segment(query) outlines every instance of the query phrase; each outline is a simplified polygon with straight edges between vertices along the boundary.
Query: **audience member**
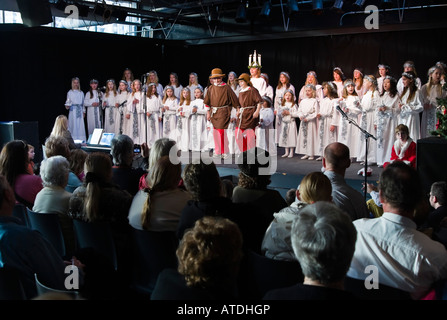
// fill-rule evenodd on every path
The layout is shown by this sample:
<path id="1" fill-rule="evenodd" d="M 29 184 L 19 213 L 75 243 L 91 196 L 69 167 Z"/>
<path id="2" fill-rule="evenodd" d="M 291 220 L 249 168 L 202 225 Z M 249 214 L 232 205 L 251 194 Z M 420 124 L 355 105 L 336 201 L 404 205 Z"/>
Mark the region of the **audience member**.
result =
<path id="1" fill-rule="evenodd" d="M 89 222 L 102 222 L 109 223 L 111 227 L 117 251 L 118 264 L 118 268 L 127 262 L 129 251 L 130 230 L 127 217 L 132 200 L 132 196 L 126 191 L 121 189 L 112 182 L 112 163 L 110 158 L 107 154 L 100 152 L 94 152 L 87 155 L 85 166 L 86 174 L 83 185 L 77 188 L 73 193 L 70 199 L 69 206 L 69 216 L 74 219 L 78 219 Z"/>
<path id="2" fill-rule="evenodd" d="M 447 217 L 447 207 L 445 206 L 447 197 L 447 183 L 444 181 L 436 181 L 431 186 L 428 200 L 430 205 L 434 210 L 429 213 L 425 222 L 417 229 L 423 232 L 429 236 L 434 240 L 438 241 L 442 243 L 447 247 L 447 231 L 446 227 Z"/>
<path id="3" fill-rule="evenodd" d="M 297 189 L 293 188 L 287 191 L 285 199 L 288 206 L 290 206 L 294 201 L 295 203 Z"/>
<path id="4" fill-rule="evenodd" d="M 112 168 L 113 174 L 112 179 L 114 183 L 118 185 L 121 189 L 126 190 L 133 196 L 138 192 L 140 179 L 147 171 L 142 168 L 132 168 L 133 160 L 135 155 L 134 150 L 134 142 L 128 135 L 120 135 L 113 138 L 111 142 L 111 150 L 110 152 L 112 156 L 114 165 Z M 149 150 L 146 143 L 142 143 L 143 158 L 147 161 L 149 154 Z"/>
<path id="5" fill-rule="evenodd" d="M 247 203 L 255 206 L 259 214 L 259 219 L 264 225 L 266 230 L 268 226 L 273 219 L 273 213 L 278 212 L 287 206 L 286 201 L 277 190 L 269 189 L 271 175 L 267 173 L 271 160 L 268 152 L 259 148 L 253 148 L 240 154 L 237 159 L 238 167 L 240 171 L 238 185 L 234 188 L 232 199 L 234 203 Z"/>
<path id="6" fill-rule="evenodd" d="M 371 183 L 367 183 L 366 186 L 366 192 L 370 194 L 371 198 L 371 199 L 367 200 L 366 202 L 368 210 L 374 218 L 380 217 L 383 213 L 383 210 L 382 205 L 379 198 L 379 192 L 378 187 Z M 365 187 L 363 183 L 362 191 Z"/>
<path id="7" fill-rule="evenodd" d="M 250 248 L 259 252 L 261 242 L 265 232 L 265 227 L 257 217 L 258 213 L 252 206 L 242 203 L 233 203 L 230 198 L 224 196 L 222 190 L 222 186 L 223 182 L 220 177 L 214 162 L 208 164 L 201 162 L 196 164 L 192 163 L 185 166 L 183 173 L 183 178 L 186 189 L 191 195 L 192 199 L 187 202 L 186 206 L 182 210 L 177 233 L 178 238 L 181 239 L 186 230 L 193 227 L 195 222 L 199 219 L 205 216 L 220 216 L 229 219 L 237 224 L 241 231 L 244 239 L 244 248 Z"/>
<path id="8" fill-rule="evenodd" d="M 264 237 L 262 245 L 262 251 L 266 257 L 277 260 L 296 261 L 296 257 L 293 250 L 291 240 L 291 234 L 292 224 L 299 214 L 302 209 L 307 205 L 319 201 L 331 201 L 331 194 L 332 190 L 331 183 L 327 177 L 322 172 L 313 172 L 306 175 L 302 180 L 296 192 L 296 196 L 298 201 L 274 214 L 274 218 L 267 230 Z"/>
<path id="9" fill-rule="evenodd" d="M 34 166 L 35 166 L 34 160 L 35 154 L 35 149 L 33 145 L 28 144 L 28 148 L 29 162 L 28 166 L 27 171 L 29 174 L 35 174 L 35 170 Z"/>
<path id="10" fill-rule="evenodd" d="M 68 216 L 69 202 L 72 194 L 64 189 L 68 181 L 69 169 L 69 163 L 63 156 L 53 156 L 42 161 L 40 172 L 44 188 L 38 193 L 32 210 L 38 213 L 57 213 L 59 217 L 64 237 L 66 247 L 68 252 L 74 252 L 75 246 L 72 221 Z"/>
<path id="11" fill-rule="evenodd" d="M 159 159 L 163 156 L 168 156 L 171 154 L 177 154 L 177 150 L 176 141 L 172 140 L 168 138 L 161 138 L 156 140 L 150 150 L 149 158 L 148 163 L 148 172 L 150 172 L 152 168 Z M 147 179 L 147 173 L 140 178 L 139 189 L 144 189 L 148 187 L 146 183 Z M 178 185 L 182 185 L 181 181 Z"/>
<path id="12" fill-rule="evenodd" d="M 34 274 L 36 274 L 41 282 L 52 288 L 64 290 L 64 282 L 65 278 L 64 271 L 65 267 L 64 262 L 51 244 L 38 232 L 30 229 L 19 224 L 17 219 L 12 216 L 13 209 L 15 204 L 14 192 L 4 176 L 0 174 L 0 266 L 3 268 L 10 268 L 18 270 L 25 293 L 27 299 L 31 299 L 37 296 Z"/>
<path id="13" fill-rule="evenodd" d="M 70 162 L 70 153 L 69 144 L 66 138 L 59 136 L 55 136 L 51 135 L 47 139 L 45 143 L 45 153 L 47 158 L 58 155 L 65 157 Z M 82 182 L 75 173 L 70 170 L 69 175 L 68 182 L 66 188 L 67 191 L 72 193 L 76 188 L 82 185 Z"/>
<path id="14" fill-rule="evenodd" d="M 37 193 L 43 188 L 40 176 L 28 174 L 27 170 L 29 162 L 28 150 L 28 146 L 23 140 L 15 140 L 7 143 L 2 149 L 0 156 L 0 174 L 4 176 L 13 189 L 17 201 L 32 209 Z"/>
<path id="15" fill-rule="evenodd" d="M 166 269 L 161 272 L 151 297 L 152 300 L 200 300 L 233 299 L 237 296 L 236 281 L 242 256 L 242 235 L 236 224 L 227 219 L 207 216 L 200 219 L 196 222 L 194 228 L 186 232 L 177 250 L 178 264 L 178 270 Z"/>
<path id="16" fill-rule="evenodd" d="M 50 136 L 58 137 L 62 137 L 66 139 L 70 150 L 78 148 L 78 146 L 76 145 L 68 128 L 68 118 L 64 115 L 60 115 L 56 117 Z"/>
<path id="17" fill-rule="evenodd" d="M 356 231 L 350 217 L 335 205 L 325 201 L 319 201 L 302 209 L 292 224 L 291 239 L 293 250 L 300 264 L 304 277 L 304 282 L 290 287 L 272 290 L 264 296 L 264 300 L 343 300 L 356 299 L 352 294 L 344 290 L 344 280 L 353 256 L 356 240 Z"/>
<path id="18" fill-rule="evenodd" d="M 78 177 L 81 182 L 84 180 L 85 174 L 84 170 L 85 162 L 86 159 L 88 154 L 87 152 L 81 149 L 73 149 L 71 150 L 70 151 L 70 157 L 69 161 L 70 167 L 70 171 L 71 171 Z"/>
<path id="19" fill-rule="evenodd" d="M 129 223 L 133 228 L 141 230 L 158 231 L 169 231 L 176 232 L 178 227 L 181 213 L 187 202 L 191 197 L 189 193 L 178 187 L 181 176 L 181 164 L 174 164 L 170 161 L 169 156 L 163 156 L 151 167 L 147 179 L 147 184 L 148 188 L 138 191 L 134 197 L 128 215 Z"/>
<path id="20" fill-rule="evenodd" d="M 223 193 L 223 196 L 232 200 L 233 190 L 234 190 L 234 186 L 233 182 L 229 179 L 225 179 L 227 178 L 221 180 Z"/>
<path id="21" fill-rule="evenodd" d="M 349 148 L 345 145 L 338 142 L 334 142 L 325 147 L 323 161 L 324 174 L 328 177 L 331 182 L 332 188 L 332 200 L 336 205 L 350 215 L 352 220 L 369 217 L 369 215 L 363 195 L 358 191 L 349 186 L 345 180 L 344 176 L 347 168 L 351 165 Z"/>
<path id="22" fill-rule="evenodd" d="M 422 199 L 421 183 L 416 170 L 402 162 L 391 163 L 381 174 L 379 185 L 379 194 L 384 212 L 381 217 L 373 219 L 360 219 L 353 222 L 357 232 L 356 248 L 348 274 L 349 277 L 363 280 L 370 274 L 365 272 L 365 268 L 372 265 L 376 267 L 380 283 L 410 293 L 415 300 L 424 296 L 432 287 L 434 283 L 447 277 L 447 251 L 441 243 L 431 240 L 428 236 L 416 230 L 416 224 L 414 220 L 415 209 Z"/>

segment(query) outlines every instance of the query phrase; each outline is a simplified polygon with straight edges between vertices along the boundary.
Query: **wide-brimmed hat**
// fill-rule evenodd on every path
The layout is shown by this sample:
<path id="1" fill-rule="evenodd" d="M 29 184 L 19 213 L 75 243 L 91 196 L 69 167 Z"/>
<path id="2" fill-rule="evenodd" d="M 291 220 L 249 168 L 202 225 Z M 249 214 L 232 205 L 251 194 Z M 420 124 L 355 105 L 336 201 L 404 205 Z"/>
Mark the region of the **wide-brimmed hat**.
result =
<path id="1" fill-rule="evenodd" d="M 211 74 L 209 78 L 211 79 L 223 77 L 226 75 L 224 74 L 223 74 L 221 69 L 219 68 L 214 68 L 213 70 L 212 68 Z"/>
<path id="2" fill-rule="evenodd" d="M 238 81 L 241 80 L 245 81 L 249 86 L 253 86 L 252 85 L 250 81 L 250 75 L 246 73 L 242 73 L 236 80 Z"/>

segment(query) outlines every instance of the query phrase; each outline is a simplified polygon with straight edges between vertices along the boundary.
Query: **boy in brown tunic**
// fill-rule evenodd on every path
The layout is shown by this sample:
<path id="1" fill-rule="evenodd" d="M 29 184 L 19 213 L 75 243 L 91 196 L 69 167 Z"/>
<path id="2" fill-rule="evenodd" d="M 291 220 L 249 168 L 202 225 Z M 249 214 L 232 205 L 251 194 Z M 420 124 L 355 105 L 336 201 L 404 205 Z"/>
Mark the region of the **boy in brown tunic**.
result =
<path id="1" fill-rule="evenodd" d="M 204 102 L 208 110 L 207 117 L 211 122 L 214 128 L 213 133 L 214 142 L 215 146 L 214 151 L 214 157 L 221 157 L 225 160 L 228 156 L 228 140 L 226 132 L 225 132 L 230 122 L 231 109 L 238 107 L 239 103 L 238 99 L 231 87 L 222 81 L 225 75 L 220 68 L 214 68 L 211 73 L 210 80 L 212 84 L 208 87 Z"/>

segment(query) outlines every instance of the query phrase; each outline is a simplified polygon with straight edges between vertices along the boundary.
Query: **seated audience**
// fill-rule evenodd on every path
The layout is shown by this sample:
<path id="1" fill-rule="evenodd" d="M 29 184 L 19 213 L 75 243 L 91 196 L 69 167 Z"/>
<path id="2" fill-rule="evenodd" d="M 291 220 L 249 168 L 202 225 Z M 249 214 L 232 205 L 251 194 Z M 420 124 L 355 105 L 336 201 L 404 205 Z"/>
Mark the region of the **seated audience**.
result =
<path id="1" fill-rule="evenodd" d="M 64 262 L 51 244 L 38 232 L 30 229 L 19 224 L 16 218 L 11 215 L 16 202 L 13 191 L 5 177 L 0 174 L 0 266 L 3 268 L 10 268 L 18 270 L 25 293 L 27 299 L 31 299 L 37 296 L 34 274 L 36 273 L 40 281 L 48 286 L 56 289 L 65 290 L 64 284 L 65 276 L 64 272 L 65 266 Z"/>
<path id="2" fill-rule="evenodd" d="M 183 179 L 186 189 L 191 195 L 192 199 L 187 202 L 186 206 L 182 210 L 177 233 L 180 240 L 187 229 L 192 228 L 197 220 L 205 216 L 220 216 L 229 219 L 237 224 L 243 234 L 244 240 L 244 247 L 259 251 L 260 245 L 265 232 L 265 227 L 257 218 L 258 212 L 251 205 L 240 203 L 234 203 L 227 197 L 223 196 L 222 186 L 223 182 L 220 177 L 214 162 L 207 164 L 201 161 L 199 164 L 192 163 L 185 166 L 183 173 Z"/>
<path id="3" fill-rule="evenodd" d="M 43 188 L 40 176 L 29 174 L 27 170 L 29 163 L 28 146 L 23 140 L 15 140 L 7 143 L 2 149 L 0 156 L 0 174 L 4 176 L 13 189 L 17 201 L 32 209 L 37 193 Z"/>
<path id="4" fill-rule="evenodd" d="M 371 183 L 367 183 L 366 188 L 367 193 L 369 193 L 371 197 L 372 198 L 366 201 L 368 211 L 371 213 L 372 217 L 380 217 L 383 213 L 383 209 L 379 197 L 378 187 Z M 363 186 L 363 191 L 365 187 Z"/>
<path id="5" fill-rule="evenodd" d="M 56 117 L 50 136 L 58 137 L 62 137 L 66 139 L 68 143 L 69 149 L 72 150 L 78 148 L 78 146 L 76 145 L 68 128 L 68 118 L 64 115 L 60 115 Z"/>
<path id="6" fill-rule="evenodd" d="M 344 290 L 344 280 L 354 252 L 356 239 L 356 231 L 349 216 L 332 203 L 324 201 L 320 201 L 309 205 L 302 209 L 292 224 L 291 241 L 293 249 L 304 275 L 304 282 L 290 287 L 272 290 L 266 293 L 263 300 L 337 300 L 356 299 L 352 294 Z"/>
<path id="7" fill-rule="evenodd" d="M 84 169 L 85 161 L 87 157 L 88 153 L 85 151 L 81 149 L 73 149 L 71 150 L 70 151 L 70 157 L 69 161 L 70 167 L 70 171 L 71 171 L 78 177 L 81 182 L 84 180 L 85 174 Z"/>
<path id="8" fill-rule="evenodd" d="M 381 175 L 379 181 L 379 196 L 384 212 L 381 217 L 372 219 L 360 219 L 353 222 L 357 232 L 357 239 L 355 252 L 347 275 L 352 278 L 363 280 L 370 274 L 365 272 L 366 267 L 372 265 L 378 269 L 379 283 L 410 293 L 413 299 L 418 299 L 424 296 L 438 280 L 447 278 L 447 251 L 441 243 L 431 240 L 428 236 L 416 230 L 416 224 L 414 220 L 415 209 L 421 201 L 423 194 L 419 177 L 416 170 L 400 161 L 388 165 Z"/>
<path id="9" fill-rule="evenodd" d="M 407 126 L 403 124 L 400 124 L 396 127 L 395 132 L 396 136 L 396 140 L 392 148 L 391 156 L 389 162 L 384 162 L 384 168 L 391 163 L 397 161 L 401 161 L 410 166 L 416 169 L 416 142 L 412 140 L 412 139 L 409 135 L 409 130 Z"/>
<path id="10" fill-rule="evenodd" d="M 345 175 L 347 168 L 349 168 L 351 164 L 349 147 L 339 142 L 330 143 L 324 150 L 323 161 L 324 174 L 328 177 L 331 182 L 332 188 L 332 200 L 337 206 L 350 215 L 352 220 L 369 217 L 369 213 L 365 201 L 364 196 L 358 191 L 349 186 L 345 180 Z"/>
<path id="11" fill-rule="evenodd" d="M 232 199 L 234 203 L 247 203 L 256 206 L 259 214 L 259 219 L 264 225 L 266 230 L 273 218 L 273 213 L 278 212 L 287 206 L 286 201 L 277 190 L 269 189 L 271 175 L 266 172 L 271 160 L 268 152 L 258 148 L 253 148 L 240 154 L 237 160 L 239 171 L 240 169 L 238 185 L 234 188 Z"/>
<path id="12" fill-rule="evenodd" d="M 285 199 L 288 206 L 289 206 L 294 202 L 295 202 L 296 197 L 296 193 L 297 189 L 293 188 L 287 191 Z"/>
<path id="13" fill-rule="evenodd" d="M 447 247 L 447 230 L 446 226 L 447 218 L 447 206 L 445 206 L 447 197 L 447 183 L 444 181 L 436 181 L 431 186 L 428 200 L 432 210 L 428 215 L 426 221 L 418 229 L 428 235 L 434 240 L 438 241 L 442 243 Z"/>
<path id="14" fill-rule="evenodd" d="M 126 190 L 133 196 L 136 194 L 139 189 L 139 183 L 140 179 L 147 171 L 142 168 L 133 168 L 132 165 L 135 154 L 134 153 L 134 142 L 128 135 L 120 135 L 113 138 L 111 142 L 111 153 L 114 165 L 112 168 L 113 174 L 112 179 L 114 183 L 118 185 L 121 189 Z M 142 147 L 144 158 L 147 161 L 149 150 L 144 142 Z"/>
<path id="15" fill-rule="evenodd" d="M 237 295 L 236 281 L 242 256 L 242 236 L 236 224 L 227 219 L 207 216 L 198 220 L 193 228 L 186 232 L 177 250 L 178 264 L 178 270 L 172 269 L 166 269 L 160 273 L 155 287 L 151 297 L 152 300 L 201 300 L 234 299 Z"/>
<path id="16" fill-rule="evenodd" d="M 128 215 L 129 224 L 134 228 L 139 230 L 160 231 L 169 231 L 176 232 L 177 230 L 182 210 L 191 198 L 190 194 L 184 190 L 177 187 L 181 178 L 181 164 L 174 164 L 170 161 L 169 156 L 163 156 L 155 162 L 148 175 L 146 183 L 148 188 L 138 191 L 134 197 Z"/>
<path id="17" fill-rule="evenodd" d="M 295 261 L 296 257 L 293 250 L 291 240 L 291 230 L 293 221 L 296 219 L 300 212 L 306 205 L 314 203 L 318 201 L 331 201 L 331 194 L 332 190 L 330 181 L 322 172 L 313 172 L 305 176 L 302 180 L 296 192 L 296 195 L 299 201 L 294 203 L 274 214 L 274 218 L 266 232 L 262 244 L 262 251 L 266 257 L 277 260 Z"/>
<path id="18" fill-rule="evenodd" d="M 68 252 L 74 252 L 75 247 L 72 221 L 68 216 L 69 202 L 72 194 L 64 189 L 68 181 L 69 169 L 69 163 L 63 156 L 53 156 L 42 161 L 41 164 L 40 173 L 44 188 L 38 193 L 32 210 L 38 213 L 57 213 L 59 217 L 63 233 L 66 246 Z"/>
<path id="19" fill-rule="evenodd" d="M 45 143 L 45 153 L 47 158 L 58 155 L 65 157 L 70 162 L 70 151 L 68 141 L 64 137 L 60 136 L 55 136 L 51 135 L 47 139 Z M 66 188 L 67 191 L 72 193 L 76 188 L 82 185 L 82 182 L 75 173 L 70 170 L 69 175 L 68 182 Z"/>
<path id="20" fill-rule="evenodd" d="M 233 190 L 234 190 L 234 186 L 233 182 L 229 179 L 222 179 L 221 182 L 222 184 L 223 196 L 232 200 Z"/>

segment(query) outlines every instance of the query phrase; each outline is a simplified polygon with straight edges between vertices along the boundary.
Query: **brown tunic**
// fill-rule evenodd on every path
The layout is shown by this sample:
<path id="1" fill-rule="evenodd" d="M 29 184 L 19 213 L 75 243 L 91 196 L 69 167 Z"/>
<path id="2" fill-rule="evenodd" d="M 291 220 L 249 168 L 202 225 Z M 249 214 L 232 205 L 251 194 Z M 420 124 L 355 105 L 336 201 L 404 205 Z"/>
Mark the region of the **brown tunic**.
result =
<path id="1" fill-rule="evenodd" d="M 204 104 L 208 107 L 212 107 L 210 108 L 211 116 L 211 123 L 215 129 L 227 129 L 230 122 L 230 117 L 232 108 L 236 108 L 239 104 L 238 98 L 234 92 L 228 84 L 224 84 L 218 86 L 212 85 L 208 87 L 206 95 L 204 99 Z M 218 107 L 215 113 L 213 115 L 213 107 Z M 223 106 L 229 106 L 224 108 L 219 108 Z"/>
<path id="2" fill-rule="evenodd" d="M 247 91 L 239 91 L 239 103 L 240 107 L 255 107 L 253 108 L 248 108 L 243 110 L 242 115 L 242 122 L 240 118 L 236 121 L 236 126 L 243 130 L 248 129 L 255 129 L 259 122 L 259 117 L 254 119 L 253 115 L 257 109 L 257 105 L 263 101 L 262 97 L 260 95 L 258 90 L 254 87 L 250 87 Z"/>

